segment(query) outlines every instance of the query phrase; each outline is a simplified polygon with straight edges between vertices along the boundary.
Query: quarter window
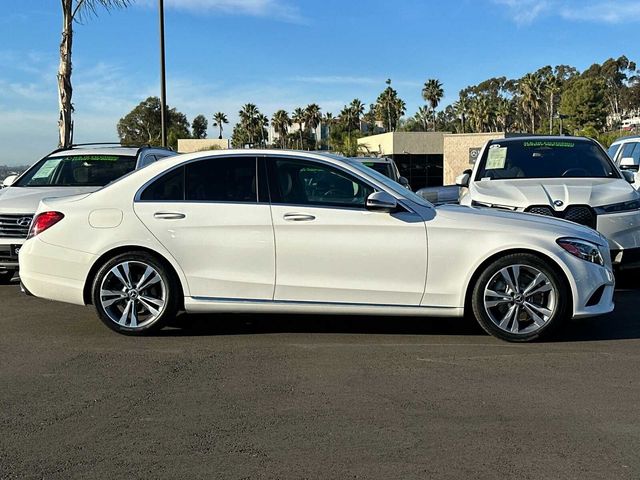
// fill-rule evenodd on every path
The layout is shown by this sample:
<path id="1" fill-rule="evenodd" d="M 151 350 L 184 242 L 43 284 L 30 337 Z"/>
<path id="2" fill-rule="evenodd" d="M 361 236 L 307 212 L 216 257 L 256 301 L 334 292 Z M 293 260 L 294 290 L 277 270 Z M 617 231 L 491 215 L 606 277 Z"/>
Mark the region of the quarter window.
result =
<path id="1" fill-rule="evenodd" d="M 319 206 L 326 206 L 360 208 L 364 208 L 366 199 L 373 191 L 373 188 L 340 170 L 324 164 L 299 160 L 273 159 L 271 175 L 271 183 L 274 187 L 271 191 L 273 203 Z"/>
<path id="2" fill-rule="evenodd" d="M 185 167 L 179 167 L 163 175 L 146 188 L 139 198 L 143 201 L 184 201 L 184 176 Z"/>
<path id="3" fill-rule="evenodd" d="M 212 201 L 219 202 L 252 203 L 257 202 L 256 163 L 256 157 L 217 157 L 195 162 L 186 165 L 186 179 L 185 184 L 187 201 Z"/>
<path id="4" fill-rule="evenodd" d="M 144 190 L 140 198 L 144 201 L 189 201 L 196 202 L 200 201 L 246 203 L 257 203 L 256 162 L 256 157 L 218 157 L 192 162 L 169 172 L 162 176 Z"/>

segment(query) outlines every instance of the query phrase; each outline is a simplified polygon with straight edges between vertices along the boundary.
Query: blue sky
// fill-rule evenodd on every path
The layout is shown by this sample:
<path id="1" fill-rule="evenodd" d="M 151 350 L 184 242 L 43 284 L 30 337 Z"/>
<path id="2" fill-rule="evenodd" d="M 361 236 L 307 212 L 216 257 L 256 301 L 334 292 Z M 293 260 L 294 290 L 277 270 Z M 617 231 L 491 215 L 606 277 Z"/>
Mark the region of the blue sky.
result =
<path id="1" fill-rule="evenodd" d="M 389 77 L 412 115 L 421 104 L 420 87 L 427 78 L 440 78 L 446 91 L 443 106 L 455 100 L 460 89 L 493 76 L 518 77 L 543 65 L 570 64 L 583 69 L 593 63 L 624 54 L 639 63 L 640 1 L 616 0 L 366 0 L 166 0 L 168 103 L 192 117 L 203 112 L 210 119 L 215 111 L 224 111 L 233 123 L 242 104 L 252 101 L 269 116 L 280 107 L 288 110 L 314 102 L 335 114 L 356 96 L 367 104 L 374 102 Z M 74 66 L 75 142 L 117 141 L 116 122 L 142 100 L 159 92 L 156 0 L 137 0 L 129 9 L 104 13 L 75 27 Z M 0 26 L 0 164 L 30 164 L 54 148 L 57 141 L 57 113 L 56 74 L 61 23 L 60 2 L 53 0 L 23 0 L 4 3 Z M 210 125 L 209 136 L 217 135 Z"/>

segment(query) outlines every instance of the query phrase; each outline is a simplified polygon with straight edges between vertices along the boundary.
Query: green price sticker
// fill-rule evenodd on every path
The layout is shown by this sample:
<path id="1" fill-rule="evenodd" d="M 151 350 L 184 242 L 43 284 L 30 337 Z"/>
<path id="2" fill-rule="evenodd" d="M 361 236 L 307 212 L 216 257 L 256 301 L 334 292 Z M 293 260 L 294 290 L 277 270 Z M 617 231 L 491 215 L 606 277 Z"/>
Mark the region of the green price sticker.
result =
<path id="1" fill-rule="evenodd" d="M 539 147 L 552 147 L 567 148 L 571 148 L 575 147 L 575 143 L 570 142 L 566 141 L 526 141 L 522 144 L 526 147 L 536 148 Z"/>

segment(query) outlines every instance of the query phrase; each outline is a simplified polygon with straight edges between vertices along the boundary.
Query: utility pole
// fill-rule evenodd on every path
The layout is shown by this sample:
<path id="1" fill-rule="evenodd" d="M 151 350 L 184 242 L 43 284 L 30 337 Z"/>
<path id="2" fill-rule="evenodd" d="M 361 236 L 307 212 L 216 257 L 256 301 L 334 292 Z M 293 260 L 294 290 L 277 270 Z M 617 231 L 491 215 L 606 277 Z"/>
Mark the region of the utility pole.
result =
<path id="1" fill-rule="evenodd" d="M 162 147 L 167 147 L 166 109 L 166 85 L 165 62 L 165 53 L 164 30 L 164 0 L 159 0 L 159 20 L 160 42 L 160 58 L 161 80 L 161 137 Z"/>

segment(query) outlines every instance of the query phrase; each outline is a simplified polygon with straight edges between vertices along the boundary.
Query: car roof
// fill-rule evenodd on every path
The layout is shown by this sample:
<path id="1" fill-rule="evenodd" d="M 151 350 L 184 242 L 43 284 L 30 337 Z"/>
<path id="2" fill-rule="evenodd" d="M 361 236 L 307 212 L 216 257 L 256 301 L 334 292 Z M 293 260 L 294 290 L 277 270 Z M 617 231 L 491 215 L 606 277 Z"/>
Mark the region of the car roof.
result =
<path id="1" fill-rule="evenodd" d="M 640 135 L 631 135 L 633 136 L 628 136 L 620 137 L 613 142 L 612 141 L 612 145 L 620 143 L 624 143 L 627 141 L 633 141 L 638 140 L 640 139 Z"/>
<path id="2" fill-rule="evenodd" d="M 49 157 L 75 156 L 92 155 L 107 155 L 130 156 L 136 157 L 141 148 L 136 147 L 108 147 L 86 148 L 77 148 L 65 149 L 56 151 L 49 155 Z"/>
<path id="3" fill-rule="evenodd" d="M 273 156 L 297 158 L 302 157 L 324 161 L 331 163 L 339 162 L 343 164 L 348 164 L 350 160 L 343 156 L 328 152 L 324 153 L 296 150 L 266 149 L 226 149 L 222 150 L 211 150 L 180 154 L 172 156 L 168 156 L 144 169 L 150 171 L 157 169 L 155 168 L 169 169 L 182 163 L 200 159 L 233 156 L 252 156 L 256 157 L 265 156 Z M 156 167 L 154 166 L 162 163 L 162 167 Z"/>
<path id="4" fill-rule="evenodd" d="M 575 136 L 542 135 L 523 135 L 521 136 L 512 136 L 504 138 L 489 140 L 489 143 L 505 143 L 517 141 L 573 141 L 592 142 L 593 140 L 587 137 Z"/>

